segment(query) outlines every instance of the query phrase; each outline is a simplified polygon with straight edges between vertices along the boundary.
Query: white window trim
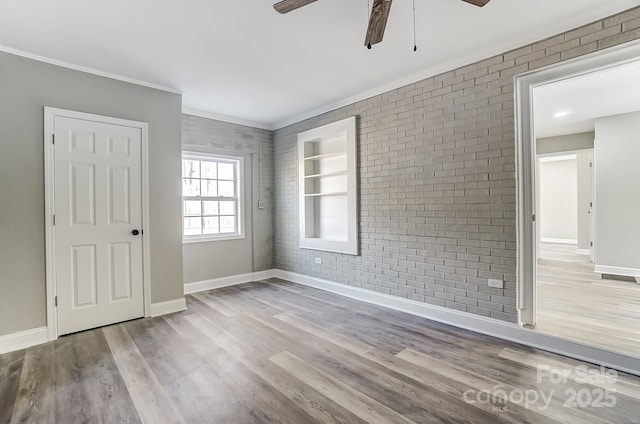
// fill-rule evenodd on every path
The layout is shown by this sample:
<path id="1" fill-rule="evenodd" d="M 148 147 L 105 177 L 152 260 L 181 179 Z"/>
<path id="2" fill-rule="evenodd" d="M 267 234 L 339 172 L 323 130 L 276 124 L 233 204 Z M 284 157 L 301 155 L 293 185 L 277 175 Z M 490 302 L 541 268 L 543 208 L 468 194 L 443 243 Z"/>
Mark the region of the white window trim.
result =
<path id="1" fill-rule="evenodd" d="M 245 238 L 244 211 L 244 158 L 240 156 L 235 156 L 190 150 L 182 150 L 181 155 L 181 161 L 185 159 L 206 160 L 204 161 L 219 160 L 226 160 L 235 161 L 238 163 L 236 179 L 237 183 L 236 189 L 237 199 L 237 216 L 238 234 L 229 234 L 213 235 L 209 234 L 205 235 L 184 235 L 184 209 L 183 203 L 184 196 L 181 196 L 182 220 L 182 236 L 183 244 L 236 240 Z M 182 173 L 181 175 L 181 184 L 182 182 Z"/>

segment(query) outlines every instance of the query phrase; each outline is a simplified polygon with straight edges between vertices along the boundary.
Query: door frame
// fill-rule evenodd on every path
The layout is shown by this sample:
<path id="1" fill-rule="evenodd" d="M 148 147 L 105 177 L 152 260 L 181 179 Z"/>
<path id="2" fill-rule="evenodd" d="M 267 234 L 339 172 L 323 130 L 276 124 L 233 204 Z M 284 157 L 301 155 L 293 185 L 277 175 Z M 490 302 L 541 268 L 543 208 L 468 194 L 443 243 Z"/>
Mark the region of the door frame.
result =
<path id="1" fill-rule="evenodd" d="M 57 294 L 57 282 L 55 276 L 55 228 L 53 224 L 55 187 L 55 153 L 53 141 L 54 127 L 54 117 L 63 117 L 137 128 L 141 130 L 142 142 L 141 150 L 142 228 L 145 232 L 142 238 L 142 254 L 143 262 L 142 267 L 143 283 L 144 317 L 151 317 L 150 247 L 149 238 L 149 211 L 148 148 L 148 124 L 143 122 L 129 120 L 44 106 L 44 168 L 45 202 L 45 272 L 47 331 L 49 340 L 56 340 L 58 336 L 57 308 L 55 304 L 55 298 Z"/>
<path id="2" fill-rule="evenodd" d="M 537 185 L 535 134 L 533 112 L 533 89 L 539 86 L 599 71 L 640 60 L 640 39 L 627 43 L 526 73 L 515 76 L 515 112 L 517 184 L 517 291 L 518 321 L 521 326 L 534 326 L 536 322 L 536 286 L 537 224 L 533 218 L 537 212 L 536 195 Z"/>

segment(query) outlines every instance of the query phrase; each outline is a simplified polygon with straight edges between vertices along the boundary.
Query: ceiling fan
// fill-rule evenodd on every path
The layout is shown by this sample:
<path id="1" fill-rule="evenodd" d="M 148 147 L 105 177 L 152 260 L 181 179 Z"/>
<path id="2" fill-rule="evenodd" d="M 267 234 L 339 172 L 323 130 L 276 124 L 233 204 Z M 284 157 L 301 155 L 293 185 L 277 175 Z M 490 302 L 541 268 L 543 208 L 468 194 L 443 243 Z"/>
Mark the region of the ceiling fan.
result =
<path id="1" fill-rule="evenodd" d="M 374 0 L 364 44 L 369 48 L 373 45 L 382 41 L 385 29 L 391 6 L 392 0 Z M 318 0 L 283 0 L 273 5 L 274 9 L 280 13 L 284 14 L 317 1 Z M 482 8 L 491 0 L 461 0 Z"/>

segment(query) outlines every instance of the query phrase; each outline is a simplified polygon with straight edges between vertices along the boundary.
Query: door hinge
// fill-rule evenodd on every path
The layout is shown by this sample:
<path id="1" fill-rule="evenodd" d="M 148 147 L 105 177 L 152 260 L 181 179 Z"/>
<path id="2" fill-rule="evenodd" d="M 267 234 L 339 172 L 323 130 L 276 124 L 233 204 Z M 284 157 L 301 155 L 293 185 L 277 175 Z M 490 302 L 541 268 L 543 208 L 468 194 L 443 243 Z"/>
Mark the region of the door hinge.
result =
<path id="1" fill-rule="evenodd" d="M 56 224 L 56 219 L 54 214 L 53 216 L 53 226 L 57 225 Z"/>
<path id="2" fill-rule="evenodd" d="M 55 307 L 59 306 L 58 305 L 58 298 L 56 295 L 54 298 Z"/>
<path id="3" fill-rule="evenodd" d="M 590 242 L 590 247 L 593 247 L 593 242 Z"/>
<path id="4" fill-rule="evenodd" d="M 535 222 L 536 222 L 536 216 L 534 213 L 532 216 L 532 221 Z"/>
<path id="5" fill-rule="evenodd" d="M 593 162 L 590 162 L 589 165 L 591 169 L 593 166 Z"/>
<path id="6" fill-rule="evenodd" d="M 52 134 L 52 144 L 56 145 L 55 144 L 55 134 Z"/>

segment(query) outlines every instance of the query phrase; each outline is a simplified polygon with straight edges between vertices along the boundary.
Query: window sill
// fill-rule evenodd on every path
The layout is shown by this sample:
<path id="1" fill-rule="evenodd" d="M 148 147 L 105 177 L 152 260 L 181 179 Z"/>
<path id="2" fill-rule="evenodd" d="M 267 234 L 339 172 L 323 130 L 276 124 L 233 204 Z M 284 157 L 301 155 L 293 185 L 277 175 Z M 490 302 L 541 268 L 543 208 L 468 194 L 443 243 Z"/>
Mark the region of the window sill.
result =
<path id="1" fill-rule="evenodd" d="M 183 244 L 201 243 L 208 242 L 226 241 L 233 240 L 243 239 L 245 238 L 244 234 L 230 234 L 230 235 L 203 237 L 183 238 Z"/>

